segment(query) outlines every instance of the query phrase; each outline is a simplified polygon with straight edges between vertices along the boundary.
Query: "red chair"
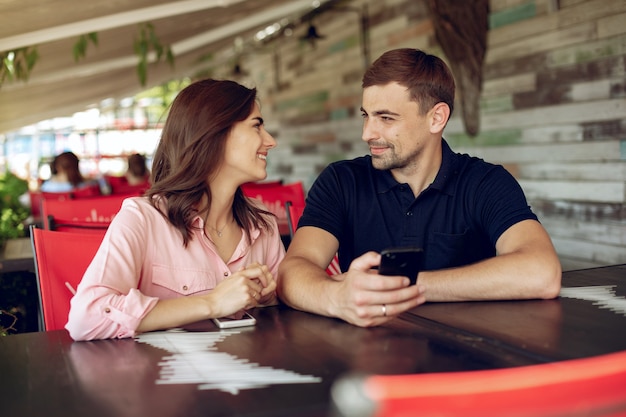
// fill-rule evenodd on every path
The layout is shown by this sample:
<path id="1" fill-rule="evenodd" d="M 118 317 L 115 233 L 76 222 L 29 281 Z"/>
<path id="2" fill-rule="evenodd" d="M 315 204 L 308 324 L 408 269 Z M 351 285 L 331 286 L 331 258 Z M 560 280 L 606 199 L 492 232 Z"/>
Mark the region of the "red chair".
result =
<path id="1" fill-rule="evenodd" d="M 61 227 L 65 227 L 65 230 L 76 229 L 106 229 L 119 210 L 124 199 L 130 197 L 130 195 L 112 195 L 72 200 L 51 200 L 45 199 L 42 203 L 42 215 L 45 229 L 52 230 L 61 230 Z"/>
<path id="2" fill-rule="evenodd" d="M 252 182 L 246 183 L 240 186 L 245 194 L 252 193 L 257 189 L 261 189 L 271 187 L 281 186 L 284 182 L 281 180 L 270 180 L 272 181 Z"/>
<path id="3" fill-rule="evenodd" d="M 67 321 L 70 307 L 70 301 L 84 273 L 98 249 L 104 235 L 104 230 L 99 234 L 84 234 L 45 230 L 31 226 L 30 232 L 35 261 L 35 267 L 39 298 L 39 307 L 40 329 L 51 330 L 63 329 Z"/>
<path id="4" fill-rule="evenodd" d="M 299 220 L 303 212 L 304 207 L 293 205 L 289 200 L 285 204 L 285 208 L 288 221 L 289 230 L 290 238 L 292 238 L 295 233 L 297 226 Z M 341 269 L 339 265 L 338 256 L 336 253 L 328 266 L 326 270 L 327 274 L 331 276 L 341 274 Z"/>
<path id="5" fill-rule="evenodd" d="M 43 200 L 57 200 L 61 201 L 70 200 L 74 198 L 72 192 L 41 192 L 42 201 Z"/>
<path id="6" fill-rule="evenodd" d="M 470 371 L 388 375 L 349 375 L 334 381 L 332 393 L 359 393 L 358 401 L 367 405 L 371 413 L 361 414 L 376 417 L 401 417 L 410 415 L 429 416 L 500 417 L 538 416 L 547 417 L 578 416 L 616 417 L 625 415 L 626 405 L 626 350 L 594 356 L 511 368 Z M 356 401 L 352 395 L 334 395 L 333 399 L 334 407 L 340 410 L 350 410 Z"/>
<path id="7" fill-rule="evenodd" d="M 105 179 L 111 188 L 111 194 L 142 195 L 150 186 L 150 182 L 148 181 L 140 184 L 134 185 L 129 184 L 125 176 L 105 176 Z"/>
<path id="8" fill-rule="evenodd" d="M 44 198 L 42 193 L 38 191 L 28 191 L 29 197 L 31 214 L 34 219 L 40 219 L 41 217 L 42 203 Z"/>
<path id="9" fill-rule="evenodd" d="M 99 184 L 94 183 L 82 187 L 73 189 L 72 191 L 60 192 L 39 192 L 43 200 L 69 200 L 85 198 L 97 197 L 102 195 Z"/>
<path id="10" fill-rule="evenodd" d="M 84 198 L 100 196 L 102 195 L 99 183 L 93 183 L 95 184 L 91 184 L 78 188 L 76 188 L 70 192 L 73 199 L 77 199 Z"/>
<path id="11" fill-rule="evenodd" d="M 289 184 L 260 185 L 261 183 L 252 183 L 242 185 L 241 187 L 244 194 L 249 197 L 259 199 L 270 211 L 276 215 L 279 229 L 281 235 L 289 235 L 289 227 L 285 208 L 285 204 L 288 200 L 295 206 L 304 208 L 305 198 L 304 188 L 302 182 L 296 182 Z"/>

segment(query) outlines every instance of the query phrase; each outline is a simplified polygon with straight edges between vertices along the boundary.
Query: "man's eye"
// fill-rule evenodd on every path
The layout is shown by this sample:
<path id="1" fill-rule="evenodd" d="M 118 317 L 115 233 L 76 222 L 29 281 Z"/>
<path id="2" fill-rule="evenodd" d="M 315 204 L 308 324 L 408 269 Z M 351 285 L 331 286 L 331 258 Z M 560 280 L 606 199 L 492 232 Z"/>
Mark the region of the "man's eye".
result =
<path id="1" fill-rule="evenodd" d="M 369 116 L 365 113 L 362 113 L 361 116 L 362 118 L 366 118 Z"/>

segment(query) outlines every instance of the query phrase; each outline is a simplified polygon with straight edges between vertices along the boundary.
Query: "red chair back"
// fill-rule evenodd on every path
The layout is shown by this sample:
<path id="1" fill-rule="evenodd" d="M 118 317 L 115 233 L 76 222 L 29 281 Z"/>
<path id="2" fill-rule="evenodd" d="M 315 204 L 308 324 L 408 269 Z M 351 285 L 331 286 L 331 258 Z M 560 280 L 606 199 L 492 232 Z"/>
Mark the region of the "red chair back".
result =
<path id="1" fill-rule="evenodd" d="M 44 228 L 51 230 L 63 224 L 69 227 L 73 224 L 79 228 L 106 228 L 120 209 L 122 203 L 124 199 L 129 197 L 129 195 L 112 195 L 72 200 L 52 200 L 44 199 L 42 206 L 42 215 L 44 223 Z"/>
<path id="2" fill-rule="evenodd" d="M 94 197 L 102 195 L 99 183 L 95 183 L 83 187 L 77 188 L 71 191 L 72 198 L 76 199 Z"/>
<path id="3" fill-rule="evenodd" d="M 304 206 L 298 206 L 294 205 L 288 200 L 285 205 L 285 209 L 288 222 L 289 230 L 289 235 L 292 239 L 297 228 L 298 222 L 304 210 Z M 326 270 L 327 274 L 331 276 L 341 274 L 341 270 L 338 259 L 338 254 L 335 255 L 328 266 Z"/>
<path id="4" fill-rule="evenodd" d="M 105 176 L 105 180 L 107 181 L 111 188 L 111 194 L 127 194 L 142 195 L 150 186 L 150 182 L 148 181 L 140 184 L 134 185 L 129 184 L 125 176 Z"/>
<path id="5" fill-rule="evenodd" d="M 96 253 L 104 235 L 104 230 L 99 234 L 88 234 L 60 232 L 31 227 L 31 240 L 34 253 L 36 274 L 40 306 L 40 318 L 42 326 L 46 331 L 51 330 L 63 329 L 67 322 L 70 306 L 70 301 L 85 271 Z"/>
<path id="6" fill-rule="evenodd" d="M 78 188 L 73 189 L 72 191 L 60 192 L 40 192 L 41 198 L 44 200 L 69 200 L 94 197 L 101 196 L 101 192 L 100 187 L 98 183 L 94 183 Z"/>
<path id="7" fill-rule="evenodd" d="M 243 192 L 246 196 L 259 199 L 269 210 L 277 216 L 278 225 L 281 235 L 289 235 L 289 227 L 285 207 L 285 203 L 289 201 L 296 207 L 304 207 L 305 199 L 304 188 L 302 182 L 296 182 L 290 184 L 258 185 L 264 183 L 259 183 L 245 184 L 241 186 Z"/>
<path id="8" fill-rule="evenodd" d="M 30 202 L 31 214 L 33 218 L 38 219 L 41 217 L 42 203 L 44 198 L 42 193 L 38 191 L 29 191 L 29 198 Z"/>

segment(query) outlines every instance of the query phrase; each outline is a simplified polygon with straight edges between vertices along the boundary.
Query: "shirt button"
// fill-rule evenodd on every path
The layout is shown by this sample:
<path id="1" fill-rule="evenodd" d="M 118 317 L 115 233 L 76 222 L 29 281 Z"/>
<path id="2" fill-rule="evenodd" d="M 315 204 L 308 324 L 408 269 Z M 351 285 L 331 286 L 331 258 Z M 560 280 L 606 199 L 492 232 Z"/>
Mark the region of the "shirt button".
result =
<path id="1" fill-rule="evenodd" d="M 111 312 L 110 307 L 109 309 L 108 307 L 104 309 L 105 313 L 107 313 L 107 314 Z"/>
<path id="2" fill-rule="evenodd" d="M 229 276 L 229 272 L 227 270 L 225 273 L 224 271 L 224 276 L 227 277 Z"/>
<path id="3" fill-rule="evenodd" d="M 407 212 L 406 211 L 406 216 L 413 216 L 413 212 L 409 212 L 411 211 Z"/>
<path id="4" fill-rule="evenodd" d="M 188 289 L 188 285 L 187 287 L 186 285 L 181 288 L 185 291 L 189 290 Z"/>

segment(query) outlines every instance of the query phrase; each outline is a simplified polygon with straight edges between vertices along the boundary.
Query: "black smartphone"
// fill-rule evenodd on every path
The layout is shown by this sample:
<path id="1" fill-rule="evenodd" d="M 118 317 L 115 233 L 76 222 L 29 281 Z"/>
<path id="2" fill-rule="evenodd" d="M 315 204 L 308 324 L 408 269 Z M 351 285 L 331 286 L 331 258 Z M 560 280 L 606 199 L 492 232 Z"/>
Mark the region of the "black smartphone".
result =
<path id="1" fill-rule="evenodd" d="M 379 275 L 407 276 L 410 280 L 412 285 L 416 284 L 417 280 L 417 276 L 422 267 L 423 259 L 423 252 L 422 248 L 416 247 L 398 247 L 385 249 L 381 253 L 381 262 L 379 268 Z"/>
<path id="2" fill-rule="evenodd" d="M 252 316 L 249 313 L 245 312 L 242 317 L 238 318 L 229 317 L 215 318 L 213 320 L 216 325 L 221 329 L 252 326 L 256 325 L 256 319 Z"/>

